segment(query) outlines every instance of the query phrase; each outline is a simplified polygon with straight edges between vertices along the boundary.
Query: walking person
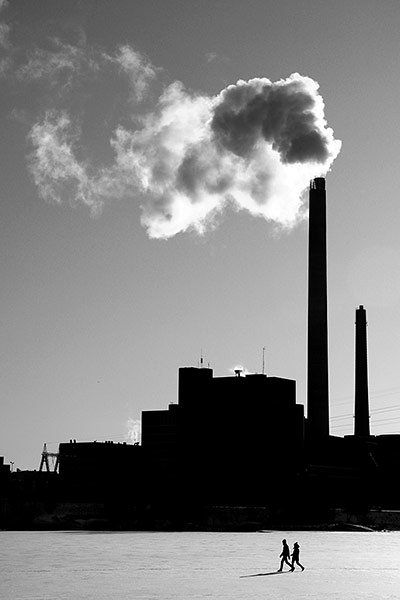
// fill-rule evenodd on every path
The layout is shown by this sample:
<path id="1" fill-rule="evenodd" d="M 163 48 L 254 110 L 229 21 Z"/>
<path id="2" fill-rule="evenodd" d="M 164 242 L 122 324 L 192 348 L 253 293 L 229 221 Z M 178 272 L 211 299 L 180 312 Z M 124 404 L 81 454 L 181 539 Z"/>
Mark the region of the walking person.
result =
<path id="1" fill-rule="evenodd" d="M 291 571 L 295 571 L 295 563 L 300 567 L 303 572 L 305 567 L 301 565 L 299 561 L 299 546 L 298 542 L 295 542 L 293 548 L 292 556 Z"/>
<path id="2" fill-rule="evenodd" d="M 288 545 L 286 539 L 282 540 L 283 547 L 282 551 L 280 555 L 281 561 L 280 567 L 277 572 L 282 572 L 283 566 L 285 562 L 289 567 L 292 567 L 288 559 L 290 558 L 290 550 Z"/>

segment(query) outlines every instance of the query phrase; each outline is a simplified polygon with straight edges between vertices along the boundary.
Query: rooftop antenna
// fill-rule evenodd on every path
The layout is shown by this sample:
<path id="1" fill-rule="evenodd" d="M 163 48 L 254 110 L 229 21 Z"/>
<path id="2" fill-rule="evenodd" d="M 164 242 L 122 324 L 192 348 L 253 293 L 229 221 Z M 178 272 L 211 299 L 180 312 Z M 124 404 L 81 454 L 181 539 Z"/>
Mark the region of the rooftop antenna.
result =
<path id="1" fill-rule="evenodd" d="M 262 373 L 264 376 L 265 372 L 265 352 L 266 348 L 265 345 L 262 349 Z"/>
<path id="2" fill-rule="evenodd" d="M 200 365 L 200 368 L 203 368 L 204 365 L 202 364 L 204 363 L 203 356 L 203 352 L 201 347 Z"/>

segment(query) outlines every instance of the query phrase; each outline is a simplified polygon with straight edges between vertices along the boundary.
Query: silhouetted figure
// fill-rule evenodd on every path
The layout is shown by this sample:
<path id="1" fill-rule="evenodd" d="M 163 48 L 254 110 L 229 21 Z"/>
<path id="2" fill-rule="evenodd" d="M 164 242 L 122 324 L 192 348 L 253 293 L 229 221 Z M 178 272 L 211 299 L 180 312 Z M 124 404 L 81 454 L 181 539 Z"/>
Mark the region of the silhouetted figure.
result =
<path id="1" fill-rule="evenodd" d="M 277 572 L 282 572 L 283 566 L 285 562 L 289 567 L 293 567 L 292 566 L 289 561 L 290 554 L 290 550 L 288 545 L 286 539 L 282 540 L 283 547 L 282 551 L 280 555 L 281 561 L 280 567 Z"/>
<path id="2" fill-rule="evenodd" d="M 299 546 L 298 542 L 295 542 L 293 548 L 292 559 L 291 570 L 294 571 L 295 567 L 295 563 L 300 567 L 302 571 L 304 571 L 304 567 L 300 564 L 299 559 Z"/>

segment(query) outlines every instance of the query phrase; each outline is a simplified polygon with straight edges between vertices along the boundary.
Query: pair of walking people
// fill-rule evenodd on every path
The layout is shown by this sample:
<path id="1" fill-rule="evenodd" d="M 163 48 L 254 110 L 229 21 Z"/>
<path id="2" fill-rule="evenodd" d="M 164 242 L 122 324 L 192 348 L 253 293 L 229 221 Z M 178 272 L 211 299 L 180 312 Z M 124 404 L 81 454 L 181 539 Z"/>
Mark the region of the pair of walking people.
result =
<path id="1" fill-rule="evenodd" d="M 305 568 L 300 564 L 299 560 L 299 556 L 300 548 L 298 542 L 294 543 L 292 555 L 288 545 L 286 539 L 282 540 L 283 547 L 282 551 L 280 555 L 281 561 L 280 567 L 277 572 L 282 572 L 283 566 L 285 563 L 289 566 L 291 571 L 294 571 L 296 563 L 300 567 L 303 572 Z M 289 561 L 289 557 L 293 557 L 291 563 Z"/>

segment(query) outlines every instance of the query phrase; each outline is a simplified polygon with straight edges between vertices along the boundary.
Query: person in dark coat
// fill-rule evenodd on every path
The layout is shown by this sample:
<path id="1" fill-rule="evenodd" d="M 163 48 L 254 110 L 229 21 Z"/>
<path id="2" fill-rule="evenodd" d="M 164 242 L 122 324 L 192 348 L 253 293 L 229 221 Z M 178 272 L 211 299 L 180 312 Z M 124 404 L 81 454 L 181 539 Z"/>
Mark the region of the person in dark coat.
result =
<path id="1" fill-rule="evenodd" d="M 282 540 L 283 547 L 282 551 L 280 555 L 281 561 L 280 567 L 277 572 L 282 572 L 283 566 L 285 562 L 289 567 L 293 567 L 292 566 L 289 561 L 290 554 L 290 550 L 288 545 L 286 539 Z"/>
<path id="2" fill-rule="evenodd" d="M 294 571 L 295 567 L 295 563 L 300 567 L 303 572 L 305 567 L 301 565 L 299 561 L 299 546 L 298 542 L 295 542 L 293 548 L 292 556 L 291 571 Z"/>

